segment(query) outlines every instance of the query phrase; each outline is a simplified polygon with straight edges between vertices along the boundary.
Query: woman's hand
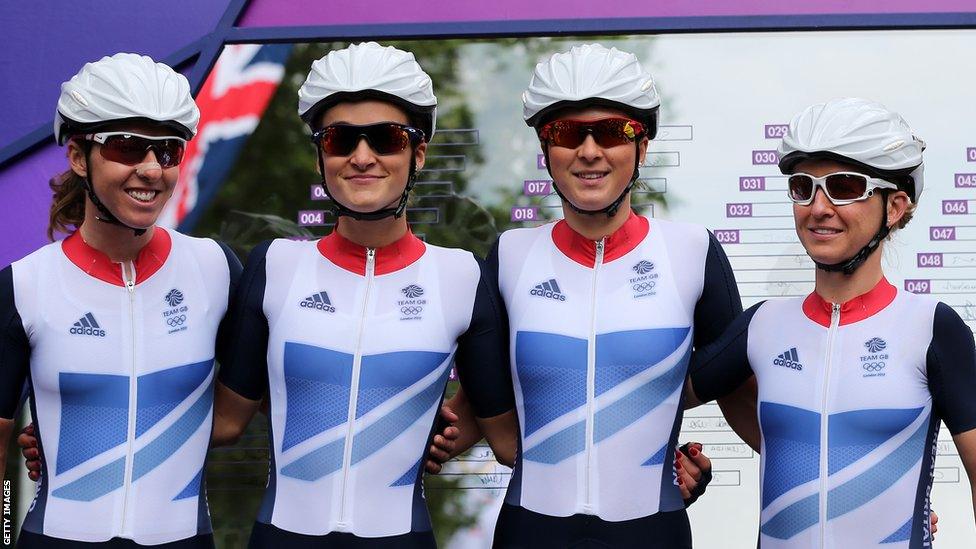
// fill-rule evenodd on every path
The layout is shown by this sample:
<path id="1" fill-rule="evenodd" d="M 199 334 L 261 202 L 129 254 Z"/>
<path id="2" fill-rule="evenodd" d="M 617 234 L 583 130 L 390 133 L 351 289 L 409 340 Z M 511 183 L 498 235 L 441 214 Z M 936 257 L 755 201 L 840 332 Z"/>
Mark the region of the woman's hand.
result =
<path id="1" fill-rule="evenodd" d="M 678 486 L 687 507 L 693 503 L 703 494 L 712 477 L 712 467 L 710 459 L 702 452 L 702 446 L 699 442 L 684 444 L 676 451 L 674 465 Z"/>
<path id="2" fill-rule="evenodd" d="M 450 460 L 456 446 L 456 442 L 460 435 L 460 430 L 453 425 L 460 419 L 449 406 L 445 405 L 440 408 L 440 413 L 437 423 L 438 427 L 432 440 L 432 444 L 429 448 L 425 465 L 425 470 L 431 474 L 437 474 L 441 471 L 443 464 Z"/>
<path id="3" fill-rule="evenodd" d="M 42 463 L 42 459 L 35 434 L 33 422 L 25 427 L 17 438 L 17 442 L 25 459 L 25 464 L 28 471 L 28 476 L 31 480 L 35 481 L 39 480 Z"/>

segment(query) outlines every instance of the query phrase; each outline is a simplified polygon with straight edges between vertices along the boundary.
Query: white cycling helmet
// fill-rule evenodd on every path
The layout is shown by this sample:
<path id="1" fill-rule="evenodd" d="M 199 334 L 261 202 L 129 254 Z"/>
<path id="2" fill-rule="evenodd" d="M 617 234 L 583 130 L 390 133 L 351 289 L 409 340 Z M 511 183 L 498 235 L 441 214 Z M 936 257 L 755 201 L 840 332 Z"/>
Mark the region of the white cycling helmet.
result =
<path id="1" fill-rule="evenodd" d="M 375 98 L 392 102 L 405 109 L 415 125 L 424 132 L 427 142 L 431 139 L 435 131 L 437 99 L 434 94 L 431 78 L 417 63 L 413 54 L 390 46 L 385 47 L 373 42 L 352 45 L 344 49 L 333 51 L 313 63 L 310 71 L 299 91 L 298 114 L 312 129 L 316 129 L 317 119 L 325 109 L 343 100 Z"/>
<path id="2" fill-rule="evenodd" d="M 779 167 L 783 173 L 791 173 L 797 163 L 807 159 L 827 158 L 855 165 L 875 176 L 895 183 L 916 203 L 923 190 L 923 152 L 926 144 L 915 135 L 905 120 L 897 113 L 876 102 L 858 98 L 844 98 L 810 106 L 794 117 L 779 147 Z"/>
<path id="3" fill-rule="evenodd" d="M 569 51 L 554 54 L 547 60 L 537 64 L 528 88 L 523 93 L 523 117 L 527 125 L 540 131 L 551 115 L 565 108 L 602 106 L 620 110 L 644 124 L 646 138 L 653 139 L 656 134 L 660 98 L 651 75 L 642 68 L 635 55 L 612 48 L 608 49 L 600 44 L 573 46 Z M 617 198 L 605 207 L 593 210 L 582 209 L 569 200 L 554 181 L 553 187 L 558 196 L 574 211 L 581 214 L 614 216 L 637 181 L 641 159 L 639 154 L 634 156 L 634 171 L 628 184 Z M 543 142 L 543 151 L 548 171 L 549 159 L 549 147 Z M 641 138 L 634 141 L 639 152 L 641 144 Z"/>
<path id="4" fill-rule="evenodd" d="M 200 115 L 191 93 L 187 79 L 167 65 L 153 61 L 150 57 L 129 53 L 118 53 L 95 62 L 85 64 L 79 72 L 62 85 L 54 122 L 54 131 L 57 142 L 62 145 L 72 134 L 97 132 L 101 127 L 121 121 L 147 121 L 170 127 L 185 139 L 191 139 L 195 134 Z"/>
<path id="5" fill-rule="evenodd" d="M 530 127 L 538 127 L 548 114 L 565 107 L 602 105 L 623 110 L 647 125 L 648 138 L 654 138 L 657 128 L 658 110 L 661 102 L 652 77 L 641 65 L 634 54 L 596 44 L 573 46 L 570 51 L 553 54 L 548 60 L 537 64 L 530 84 L 523 94 L 523 118 Z"/>

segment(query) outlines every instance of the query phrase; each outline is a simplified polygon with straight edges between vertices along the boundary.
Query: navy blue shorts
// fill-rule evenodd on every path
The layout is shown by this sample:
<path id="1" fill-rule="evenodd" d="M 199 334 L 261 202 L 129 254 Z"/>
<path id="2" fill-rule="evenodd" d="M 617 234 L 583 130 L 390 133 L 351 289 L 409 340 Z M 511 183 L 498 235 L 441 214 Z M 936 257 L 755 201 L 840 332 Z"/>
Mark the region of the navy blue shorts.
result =
<path id="1" fill-rule="evenodd" d="M 177 541 L 150 546 L 138 544 L 132 540 L 120 538 L 115 538 L 102 542 L 83 542 L 51 537 L 22 530 L 18 538 L 17 549 L 125 549 L 149 547 L 156 549 L 214 549 L 215 545 L 212 534 L 203 534 Z"/>
<path id="2" fill-rule="evenodd" d="M 359 549 L 364 548 L 389 549 L 436 549 L 436 542 L 432 531 L 414 532 L 396 536 L 376 538 L 362 538 L 349 533 L 341 533 L 335 532 L 321 536 L 306 535 L 290 532 L 265 523 L 256 522 L 252 531 L 248 549 Z"/>
<path id="3" fill-rule="evenodd" d="M 497 549 L 602 549 L 606 548 L 621 549 L 637 548 L 644 549 L 691 549 L 692 543 L 690 524 L 684 510 L 658 513 L 647 517 L 617 522 L 605 521 L 596 516 L 579 514 L 567 517 L 557 517 L 536 513 L 518 506 L 503 504 L 496 526 L 493 547 Z"/>

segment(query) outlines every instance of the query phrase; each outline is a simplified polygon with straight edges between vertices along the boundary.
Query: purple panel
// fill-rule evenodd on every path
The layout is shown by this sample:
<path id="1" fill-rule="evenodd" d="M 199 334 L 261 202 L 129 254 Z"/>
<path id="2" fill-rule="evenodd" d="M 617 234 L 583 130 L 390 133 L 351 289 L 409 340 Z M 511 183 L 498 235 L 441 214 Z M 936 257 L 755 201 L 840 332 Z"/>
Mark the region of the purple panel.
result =
<path id="1" fill-rule="evenodd" d="M 972 0 L 934 0 L 923 2 L 915 0 L 812 0 L 805 2 L 783 2 L 779 0 L 679 0 L 668 2 L 594 2 L 590 0 L 538 0 L 531 2 L 520 0 L 496 0 L 488 2 L 465 2 L 460 10 L 457 0 L 405 0 L 394 2 L 387 0 L 251 0 L 239 22 L 240 27 L 258 27 L 474 21 L 626 18 L 774 15 L 938 13 L 969 12 L 973 10 Z"/>
<path id="2" fill-rule="evenodd" d="M 61 83 L 77 72 L 83 64 L 120 51 L 143 53 L 162 60 L 213 31 L 231 0 L 171 0 L 161 3 L 132 2 L 127 0 L 87 0 L 48 2 L 10 0 L 0 3 L 0 36 L 4 36 L 4 51 L 0 61 L 0 95 L 4 99 L 0 104 L 0 149 L 52 120 Z"/>
<path id="3" fill-rule="evenodd" d="M 3 199 L 0 203 L 0 233 L 3 237 L 0 241 L 0 269 L 28 254 L 48 242 L 45 234 L 52 194 L 48 184 L 50 178 L 67 168 L 66 152 L 64 148 L 51 144 L 38 149 L 28 156 L 22 157 L 19 161 L 0 170 L 0 195 Z"/>

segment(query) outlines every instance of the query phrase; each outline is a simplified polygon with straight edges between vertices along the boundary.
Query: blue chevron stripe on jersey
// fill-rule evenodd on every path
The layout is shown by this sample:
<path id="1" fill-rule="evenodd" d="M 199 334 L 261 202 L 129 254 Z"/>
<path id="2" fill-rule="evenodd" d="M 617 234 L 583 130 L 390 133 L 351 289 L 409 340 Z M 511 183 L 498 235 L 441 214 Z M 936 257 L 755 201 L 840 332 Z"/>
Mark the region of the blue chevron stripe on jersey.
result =
<path id="1" fill-rule="evenodd" d="M 212 409 L 213 400 L 212 379 L 208 386 L 189 409 L 177 420 L 151 442 L 135 453 L 133 460 L 132 481 L 134 482 L 154 469 L 172 456 L 206 420 Z"/>
<path id="2" fill-rule="evenodd" d="M 766 508 L 781 495 L 794 488 L 819 477 L 820 421 L 821 414 L 800 408 L 771 402 L 760 402 L 760 421 L 762 428 L 765 459 L 762 493 L 762 508 Z"/>
<path id="3" fill-rule="evenodd" d="M 830 490 L 827 497 L 827 520 L 834 519 L 862 506 L 870 501 L 889 488 L 918 462 L 923 453 L 928 426 L 924 421 L 909 439 L 867 471 L 837 487 Z M 818 495 L 813 493 L 779 512 L 762 525 L 761 532 L 777 539 L 788 539 L 819 522 Z"/>
<path id="4" fill-rule="evenodd" d="M 521 331 L 516 334 L 515 349 L 515 360 L 518 380 L 524 397 L 524 418 L 525 432 L 523 436 L 527 437 L 553 420 L 583 405 L 586 399 L 587 340 L 549 333 Z"/>
<path id="5" fill-rule="evenodd" d="M 432 372 L 448 358 L 448 353 L 420 351 L 402 351 L 363 356 L 362 359 L 359 382 L 359 395 L 357 401 L 356 419 L 361 417 L 382 403 L 390 399 Z"/>
<path id="6" fill-rule="evenodd" d="M 642 330 L 624 331 L 596 335 L 596 355 L 595 394 L 598 396 L 622 382 L 642 372 L 663 360 L 679 349 L 690 331 L 690 327 L 679 327 Z"/>
<path id="7" fill-rule="evenodd" d="M 926 435 L 929 427 L 927 422 L 922 422 L 913 435 L 900 446 L 865 472 L 833 489 L 828 493 L 827 520 L 841 516 L 867 503 L 889 488 L 918 463 L 924 454 Z"/>
<path id="8" fill-rule="evenodd" d="M 125 458 L 120 458 L 74 481 L 51 492 L 52 496 L 77 501 L 92 501 L 121 487 L 124 479 L 125 469 Z"/>
<path id="9" fill-rule="evenodd" d="M 788 539 L 819 522 L 819 494 L 812 494 L 786 507 L 760 526 L 761 532 L 771 537 L 784 540 Z"/>
<path id="10" fill-rule="evenodd" d="M 650 380 L 622 397 L 596 412 L 594 419 L 594 443 L 600 442 L 624 429 L 652 411 L 668 398 L 680 390 L 684 382 L 691 351 L 691 345 L 689 341 L 683 357 L 669 369 L 657 377 Z M 634 351 L 641 352 L 640 346 L 635 346 Z"/>
<path id="11" fill-rule="evenodd" d="M 828 452 L 829 475 L 832 475 L 868 454 L 882 444 L 909 427 L 925 409 L 921 407 L 913 409 L 879 409 L 857 410 L 834 414 L 829 417 L 829 437 Z"/>
<path id="12" fill-rule="evenodd" d="M 281 475 L 305 481 L 315 481 L 340 469 L 342 465 L 344 446 L 344 439 L 340 438 L 330 442 L 326 445 L 316 449 L 282 467 Z"/>
<path id="13" fill-rule="evenodd" d="M 669 444 L 665 444 L 656 452 L 644 462 L 640 465 L 645 466 L 654 466 L 663 464 L 668 451 Z"/>
<path id="14" fill-rule="evenodd" d="M 387 414 L 366 427 L 354 436 L 352 449 L 351 464 L 355 465 L 390 443 L 417 421 L 424 413 L 437 404 L 443 394 L 450 368 L 445 367 L 441 375 L 421 391 Z"/>
<path id="15" fill-rule="evenodd" d="M 443 392 L 449 369 L 445 367 L 442 374 L 417 394 L 368 426 L 354 436 L 351 461 L 353 465 L 379 450 L 416 421 L 432 406 L 436 404 Z M 344 439 L 340 438 L 318 448 L 282 467 L 281 473 L 286 476 L 302 480 L 315 481 L 340 469 L 342 465 L 344 445 Z M 447 355 L 440 353 L 391 353 L 405 355 L 416 354 L 411 358 L 418 359 L 417 365 L 437 363 L 442 364 Z M 410 357 L 400 356 L 401 360 Z M 374 367 L 378 367 L 379 363 L 375 363 Z"/>
<path id="16" fill-rule="evenodd" d="M 418 473 L 424 458 L 421 458 L 402 475 L 397 480 L 390 484 L 391 487 L 406 486 L 412 486 L 418 479 Z"/>
<path id="17" fill-rule="evenodd" d="M 523 455 L 524 460 L 549 464 L 555 464 L 583 451 L 585 447 L 585 422 L 581 421 L 558 432 L 526 450 Z"/>
<path id="18" fill-rule="evenodd" d="M 346 421 L 350 389 L 353 355 L 305 344 L 286 342 L 284 346 L 284 374 L 287 404 L 282 446 L 282 451 L 286 451 L 293 446 Z"/>
<path id="19" fill-rule="evenodd" d="M 173 499 L 173 501 L 195 497 L 196 497 L 200 494 L 203 480 L 204 468 L 201 469 L 189 482 Z"/>
<path id="20" fill-rule="evenodd" d="M 909 540 L 911 535 L 913 519 L 910 518 L 894 532 L 881 541 L 882 544 L 893 543 L 897 543 Z"/>
<path id="21" fill-rule="evenodd" d="M 61 417 L 56 469 L 56 473 L 60 474 L 126 441 L 128 428 L 128 404 L 129 382 L 128 376 L 101 374 L 67 373 L 62 372 L 59 376 L 59 389 L 61 397 Z"/>
<path id="22" fill-rule="evenodd" d="M 139 437 L 158 422 L 192 394 L 208 376 L 213 368 L 213 358 L 204 361 L 175 367 L 144 375 L 138 377 L 136 436 Z"/>

